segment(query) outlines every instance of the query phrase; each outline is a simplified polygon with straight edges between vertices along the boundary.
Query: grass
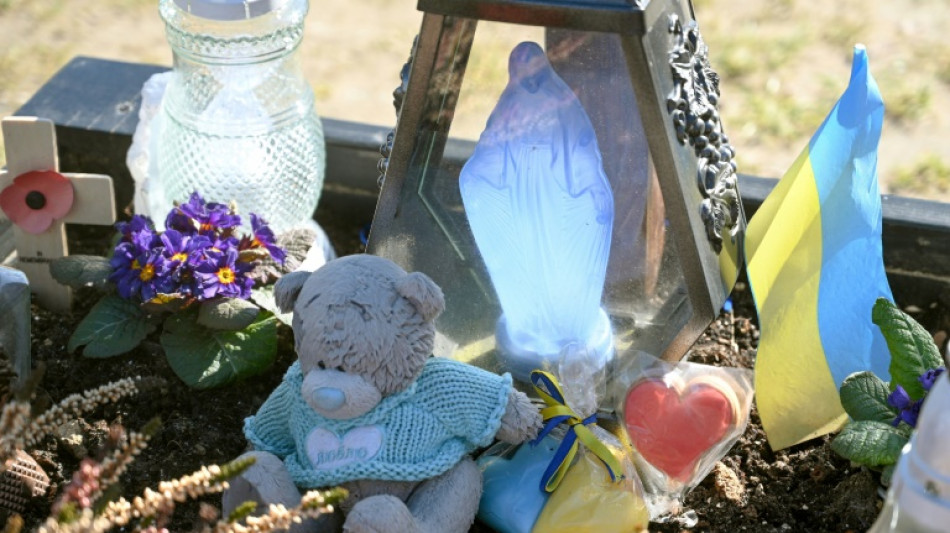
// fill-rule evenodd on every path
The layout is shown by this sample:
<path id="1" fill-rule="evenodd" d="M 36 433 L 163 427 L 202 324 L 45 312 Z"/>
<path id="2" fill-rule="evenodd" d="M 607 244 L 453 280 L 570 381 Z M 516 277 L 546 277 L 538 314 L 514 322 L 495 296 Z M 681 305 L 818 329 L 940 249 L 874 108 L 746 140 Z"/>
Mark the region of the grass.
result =
<path id="1" fill-rule="evenodd" d="M 844 13 L 845 9 L 835 9 L 837 16 L 832 24 L 823 24 L 819 26 L 818 32 L 821 40 L 837 48 L 848 50 L 856 43 L 861 41 L 869 32 L 871 24 L 865 9 L 857 8 L 849 9 Z"/>
<path id="2" fill-rule="evenodd" d="M 895 0 L 885 3 L 844 0 L 829 4 L 803 0 L 756 2 L 749 0 L 693 0 L 695 12 L 714 67 L 721 76 L 723 124 L 738 152 L 739 167 L 775 176 L 782 174 L 844 89 L 848 80 L 852 45 L 865 42 L 887 109 L 882 145 L 898 155 L 893 161 L 880 157 L 882 187 L 941 149 L 934 140 L 950 134 L 950 122 L 938 111 L 950 106 L 950 52 L 943 34 L 950 21 L 950 4 L 935 0 Z M 93 13 L 83 3 L 66 0 L 0 0 L 0 117 L 14 112 L 58 69 L 77 53 L 156 63 L 169 62 L 159 24 L 142 26 L 153 40 L 128 28 L 130 20 L 156 20 L 156 0 L 99 0 Z M 336 118 L 383 124 L 392 123 L 391 91 L 418 24 L 414 0 L 362 0 L 335 12 L 351 15 L 345 25 L 327 18 L 328 5 L 312 0 L 308 27 L 337 26 L 343 33 L 321 30 L 324 41 L 304 47 L 306 63 L 320 73 L 304 70 L 315 92 L 321 112 Z M 451 135 L 476 139 L 507 80 L 506 57 L 512 46 L 525 38 L 543 42 L 541 30 L 480 22 Z M 950 200 L 950 193 L 934 186 L 932 195 Z M 349 94 L 369 95 L 355 104 Z M 379 86 L 355 86 L 366 79 Z M 351 71 L 366 70 L 365 75 L 350 77 Z"/>
<path id="3" fill-rule="evenodd" d="M 938 155 L 932 153 L 925 155 L 912 165 L 898 170 L 895 177 L 890 184 L 890 190 L 894 193 L 907 193 L 919 195 L 934 191 L 942 193 L 950 192 L 950 166 Z"/>
<path id="4" fill-rule="evenodd" d="M 719 47 L 711 52 L 711 63 L 724 77 L 728 77 L 733 83 L 740 82 L 761 72 L 778 72 L 791 63 L 802 50 L 805 41 L 795 36 L 786 36 L 773 34 L 763 35 L 754 28 L 736 31 L 728 39 L 722 38 Z"/>
<path id="5" fill-rule="evenodd" d="M 3 74 L 0 79 L 0 117 L 10 113 L 27 99 L 30 93 L 22 93 L 23 80 L 29 80 L 37 86 L 54 73 L 57 66 L 66 62 L 69 57 L 68 50 L 62 46 L 41 43 L 32 46 L 22 45 L 14 45 L 4 49 L 0 49 L 0 70 Z M 0 149 L 0 168 L 6 164 L 5 152 Z M 3 146 L 3 135 L 0 131 L 0 146 Z"/>
<path id="6" fill-rule="evenodd" d="M 463 120 L 453 120 L 451 136 L 477 140 L 485 126 L 488 117 L 508 82 L 508 59 L 511 49 L 522 41 L 533 41 L 544 44 L 543 30 L 536 28 L 519 27 L 510 24 L 490 23 L 480 22 L 477 27 L 455 114 Z"/>
<path id="7" fill-rule="evenodd" d="M 887 118 L 899 124 L 905 124 L 916 121 L 924 117 L 930 109 L 933 96 L 931 86 L 905 73 L 888 69 L 877 78 L 880 91 L 885 102 Z"/>
<path id="8" fill-rule="evenodd" d="M 763 91 L 746 96 L 744 104 L 738 112 L 728 117 L 734 131 L 752 144 L 772 144 L 793 143 L 802 139 L 807 141 L 812 131 L 817 128 L 827 110 L 816 106 L 813 102 L 802 101 L 797 95 L 782 91 L 771 93 Z"/>
<path id="9" fill-rule="evenodd" d="M 945 84 L 950 84 L 950 49 L 941 41 L 928 41 L 919 42 L 915 50 L 915 57 L 922 58 L 921 66 L 932 66 L 935 78 Z"/>

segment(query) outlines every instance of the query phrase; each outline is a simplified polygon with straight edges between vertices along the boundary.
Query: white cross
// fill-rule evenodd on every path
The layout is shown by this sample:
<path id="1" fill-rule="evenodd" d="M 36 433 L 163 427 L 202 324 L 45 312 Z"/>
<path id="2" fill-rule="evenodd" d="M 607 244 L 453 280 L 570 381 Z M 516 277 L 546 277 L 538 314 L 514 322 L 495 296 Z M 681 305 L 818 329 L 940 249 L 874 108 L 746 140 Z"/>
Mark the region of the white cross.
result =
<path id="1" fill-rule="evenodd" d="M 68 252 L 65 223 L 112 225 L 116 218 L 116 213 L 112 182 L 110 176 L 91 174 L 62 173 L 70 181 L 74 190 L 74 202 L 66 217 L 54 221 L 44 233 L 36 235 L 27 233 L 14 224 L 15 245 L 19 261 L 18 268 L 26 274 L 40 304 L 47 308 L 62 312 L 68 311 L 71 303 L 71 290 L 55 281 L 49 271 L 49 263 L 54 259 L 66 256 Z M 54 125 L 51 121 L 32 117 L 9 117 L 2 120 L 2 126 L 7 162 L 6 172 L 0 172 L 0 191 L 10 185 L 16 177 L 31 171 L 58 170 L 58 158 Z M 8 218 L 0 209 L 0 219 Z"/>

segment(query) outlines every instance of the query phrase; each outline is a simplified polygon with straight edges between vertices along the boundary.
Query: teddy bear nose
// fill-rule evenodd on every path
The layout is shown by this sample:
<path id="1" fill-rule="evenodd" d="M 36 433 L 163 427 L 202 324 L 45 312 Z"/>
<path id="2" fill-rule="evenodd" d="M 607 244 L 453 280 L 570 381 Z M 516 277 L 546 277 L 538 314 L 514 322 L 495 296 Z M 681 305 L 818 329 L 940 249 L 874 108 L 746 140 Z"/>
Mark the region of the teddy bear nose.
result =
<path id="1" fill-rule="evenodd" d="M 313 391 L 311 396 L 314 405 L 322 410 L 329 411 L 333 411 L 337 410 L 343 406 L 345 402 L 345 395 L 343 391 L 337 388 L 329 387 L 319 387 Z"/>

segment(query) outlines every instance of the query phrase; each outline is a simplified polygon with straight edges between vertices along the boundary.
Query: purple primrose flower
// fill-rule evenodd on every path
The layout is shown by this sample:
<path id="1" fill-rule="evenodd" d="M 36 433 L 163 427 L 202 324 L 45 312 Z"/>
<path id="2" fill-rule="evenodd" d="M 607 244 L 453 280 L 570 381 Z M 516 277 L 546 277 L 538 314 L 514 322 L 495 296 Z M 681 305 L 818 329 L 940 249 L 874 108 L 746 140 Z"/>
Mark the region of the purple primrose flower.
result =
<path id="1" fill-rule="evenodd" d="M 128 299 L 132 297 L 133 292 L 137 292 L 138 286 L 138 277 L 147 253 L 147 249 L 142 249 L 133 242 L 120 242 L 116 247 L 109 263 L 113 270 L 108 279 L 116 284 L 121 297 Z"/>
<path id="2" fill-rule="evenodd" d="M 220 253 L 226 252 L 232 249 L 239 250 L 239 240 L 231 235 L 223 238 L 215 238 L 208 251 Z"/>
<path id="3" fill-rule="evenodd" d="M 151 221 L 146 217 L 139 215 L 134 215 L 129 222 L 118 222 L 115 226 L 120 236 L 120 242 L 133 243 L 141 249 L 149 249 L 154 245 L 157 235 L 154 231 Z"/>
<path id="4" fill-rule="evenodd" d="M 179 294 L 189 296 L 196 294 L 196 282 L 193 270 L 205 259 L 205 251 L 211 248 L 212 243 L 208 237 L 201 235 L 187 235 L 172 229 L 168 229 L 161 236 L 161 252 L 168 264 L 168 277 L 171 282 L 172 289 Z"/>
<path id="5" fill-rule="evenodd" d="M 283 262 L 286 254 L 275 242 L 275 236 L 262 218 L 251 213 L 252 236 L 234 237 L 235 230 L 241 223 L 241 217 L 225 204 L 207 202 L 195 191 L 188 201 L 173 208 L 165 219 L 165 233 L 156 232 L 148 218 L 138 215 L 133 216 L 129 222 L 123 222 L 115 225 L 121 236 L 110 261 L 113 271 L 109 279 L 116 283 L 120 296 L 127 299 L 139 299 L 148 302 L 163 294 L 188 299 L 204 300 L 220 296 L 248 299 L 255 280 L 248 275 L 257 263 L 251 258 L 241 258 L 241 251 L 254 248 L 263 248 L 278 262 Z"/>
<path id="6" fill-rule="evenodd" d="M 902 421 L 912 427 L 915 427 L 923 401 L 923 399 L 913 400 L 902 386 L 897 385 L 896 389 L 887 397 L 887 403 L 899 411 L 898 415 L 892 422 L 892 426 L 897 427 Z"/>
<path id="7" fill-rule="evenodd" d="M 208 299 L 218 296 L 249 299 L 254 280 L 246 275 L 252 269 L 250 264 L 237 261 L 238 253 L 237 248 L 229 248 L 225 251 L 219 252 L 211 251 L 207 252 L 207 259 L 195 268 L 195 276 L 198 284 L 196 295 L 199 299 Z"/>
<path id="8" fill-rule="evenodd" d="M 239 226 L 241 222 L 240 216 L 233 213 L 227 205 L 210 202 L 205 202 L 198 192 L 194 192 L 187 202 L 176 207 L 171 211 L 166 219 L 166 227 L 186 233 L 216 234 L 230 229 Z"/>
<path id="9" fill-rule="evenodd" d="M 240 216 L 234 214 L 228 206 L 224 204 L 209 202 L 205 203 L 196 191 L 187 203 L 180 206 L 183 212 L 195 221 L 198 231 L 202 233 L 214 232 L 215 233 L 239 226 L 241 222 Z"/>
<path id="10" fill-rule="evenodd" d="M 943 367 L 939 367 L 937 368 L 928 370 L 925 373 L 918 377 L 918 379 L 925 391 L 929 392 L 938 377 L 944 372 L 945 368 Z"/>
<path id="11" fill-rule="evenodd" d="M 108 279 L 116 283 L 118 292 L 123 298 L 130 299 L 137 295 L 144 301 L 151 300 L 159 293 L 168 291 L 170 284 L 167 276 L 168 268 L 167 261 L 156 251 L 142 250 L 133 243 L 119 243 L 110 262 L 113 272 Z"/>
<path id="12" fill-rule="evenodd" d="M 277 245 L 275 236 L 265 220 L 253 213 L 250 214 L 252 229 L 253 236 L 243 239 L 241 245 L 241 249 L 250 248 L 265 248 L 273 259 L 277 264 L 282 264 L 286 258 L 286 252 Z"/>

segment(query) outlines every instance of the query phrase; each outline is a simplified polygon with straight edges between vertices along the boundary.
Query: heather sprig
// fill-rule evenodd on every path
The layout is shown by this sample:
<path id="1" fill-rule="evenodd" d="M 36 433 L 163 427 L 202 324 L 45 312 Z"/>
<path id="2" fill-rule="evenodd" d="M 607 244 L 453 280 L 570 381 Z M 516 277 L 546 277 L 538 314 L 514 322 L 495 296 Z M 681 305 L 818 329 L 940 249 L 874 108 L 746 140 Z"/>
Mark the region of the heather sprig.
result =
<path id="1" fill-rule="evenodd" d="M 109 431 L 113 449 L 100 460 L 84 458 L 69 482 L 62 487 L 48 517 L 38 528 L 37 532 L 102 533 L 119 530 L 165 532 L 177 504 L 209 494 L 218 493 L 227 488 L 229 480 L 240 475 L 253 465 L 254 457 L 243 457 L 226 464 L 204 466 L 192 474 L 170 481 L 159 481 L 157 490 L 147 489 L 141 495 L 130 500 L 122 497 L 118 479 L 160 429 L 160 421 L 154 418 L 138 432 L 130 432 L 126 437 L 124 429 L 118 424 Z M 7 459 L 17 454 L 26 456 L 25 452 L 66 420 L 78 417 L 107 403 L 113 403 L 136 392 L 143 381 L 139 378 L 127 378 L 69 396 L 39 416 L 31 416 L 28 400 L 43 373 L 42 364 L 13 399 L 0 408 L 0 474 Z M 297 507 L 289 509 L 273 504 L 260 516 L 245 515 L 228 520 L 220 520 L 218 509 L 204 509 L 201 514 L 203 532 L 238 533 L 282 531 L 306 518 L 316 518 L 333 510 L 348 495 L 342 488 L 326 491 L 312 491 L 305 494 Z M 4 532 L 18 533 L 23 530 L 24 520 L 16 513 L 6 520 Z M 39 498 L 49 487 L 44 486 L 41 492 L 32 494 L 5 493 L 0 495 L 8 506 L 11 499 Z M 242 509 L 253 510 L 253 505 L 242 505 Z"/>
<path id="2" fill-rule="evenodd" d="M 107 403 L 114 403 L 123 398 L 138 392 L 137 383 L 140 377 L 121 379 L 82 393 L 69 395 L 54 406 L 37 416 L 32 416 L 28 399 L 16 399 L 4 405 L 0 411 L 0 472 L 3 471 L 4 462 L 18 450 L 25 450 L 37 444 L 39 440 L 52 433 L 68 421 Z"/>

